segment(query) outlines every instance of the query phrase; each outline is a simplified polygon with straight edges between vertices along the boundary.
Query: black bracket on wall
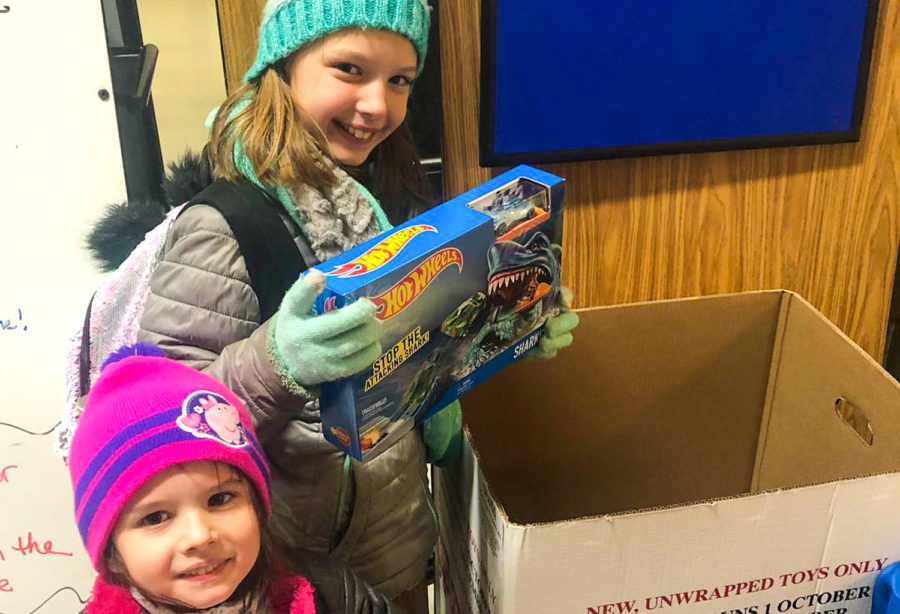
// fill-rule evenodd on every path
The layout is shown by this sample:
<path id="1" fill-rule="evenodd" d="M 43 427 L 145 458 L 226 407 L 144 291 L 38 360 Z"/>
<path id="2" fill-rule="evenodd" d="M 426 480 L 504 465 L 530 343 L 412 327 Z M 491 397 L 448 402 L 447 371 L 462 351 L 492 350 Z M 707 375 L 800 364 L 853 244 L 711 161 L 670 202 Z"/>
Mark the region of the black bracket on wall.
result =
<path id="1" fill-rule="evenodd" d="M 128 200 L 163 200 L 162 182 L 164 168 L 152 98 L 150 94 L 152 81 L 159 52 L 156 46 L 143 44 L 137 9 L 136 0 L 103 0 L 103 9 L 117 119 Z"/>

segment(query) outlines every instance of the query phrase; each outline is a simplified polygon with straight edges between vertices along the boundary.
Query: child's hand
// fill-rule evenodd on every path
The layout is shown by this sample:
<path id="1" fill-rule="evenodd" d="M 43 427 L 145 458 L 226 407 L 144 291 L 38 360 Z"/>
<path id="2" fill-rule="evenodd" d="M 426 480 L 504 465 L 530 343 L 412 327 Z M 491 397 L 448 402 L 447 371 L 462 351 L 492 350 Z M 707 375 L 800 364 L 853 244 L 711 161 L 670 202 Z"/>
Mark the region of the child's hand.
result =
<path id="1" fill-rule="evenodd" d="M 454 461 L 461 449 L 462 437 L 462 420 L 461 407 L 458 401 L 454 401 L 423 422 L 423 438 L 426 448 L 426 460 L 439 466 L 444 466 Z"/>
<path id="2" fill-rule="evenodd" d="M 529 353 L 529 356 L 538 358 L 547 359 L 554 358 L 559 350 L 570 345 L 573 341 L 572 331 L 577 327 L 579 320 L 578 315 L 570 310 L 572 298 L 572 291 L 566 287 L 560 287 L 562 298 L 561 312 L 557 315 L 551 318 L 546 322 L 544 332 L 537 347 Z"/>
<path id="3" fill-rule="evenodd" d="M 275 354 L 292 378 L 301 386 L 309 386 L 346 377 L 360 371 L 372 363 L 382 352 L 380 341 L 382 325 L 375 317 L 375 305 L 367 299 L 361 299 L 340 309 L 319 315 L 312 314 L 311 309 L 314 301 L 324 288 L 325 277 L 319 270 L 312 269 L 288 290 L 275 317 L 272 343 Z"/>

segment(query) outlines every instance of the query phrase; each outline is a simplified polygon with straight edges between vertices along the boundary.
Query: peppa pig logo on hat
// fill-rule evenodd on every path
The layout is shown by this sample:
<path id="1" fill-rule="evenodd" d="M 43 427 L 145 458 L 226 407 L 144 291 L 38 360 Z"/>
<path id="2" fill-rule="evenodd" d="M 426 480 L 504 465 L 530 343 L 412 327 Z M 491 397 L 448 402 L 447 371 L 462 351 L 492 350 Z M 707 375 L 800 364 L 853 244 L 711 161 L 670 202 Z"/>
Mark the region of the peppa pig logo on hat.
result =
<path id="1" fill-rule="evenodd" d="M 182 404 L 182 415 L 177 418 L 176 422 L 181 429 L 190 433 L 199 438 L 208 438 L 217 440 L 231 447 L 238 448 L 246 446 L 248 442 L 245 432 L 245 427 L 241 424 L 238 410 L 220 395 L 207 391 L 197 391 L 188 396 Z"/>

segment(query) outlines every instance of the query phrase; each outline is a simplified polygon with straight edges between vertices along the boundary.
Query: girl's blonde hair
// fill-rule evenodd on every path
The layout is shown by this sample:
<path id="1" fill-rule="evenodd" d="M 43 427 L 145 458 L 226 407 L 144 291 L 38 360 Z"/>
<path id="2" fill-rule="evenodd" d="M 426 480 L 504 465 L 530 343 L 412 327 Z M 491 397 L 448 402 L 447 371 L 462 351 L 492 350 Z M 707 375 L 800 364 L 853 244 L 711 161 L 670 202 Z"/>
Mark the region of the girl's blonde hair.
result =
<path id="1" fill-rule="evenodd" d="M 267 187 L 295 185 L 302 182 L 321 189 L 334 185 L 336 178 L 324 160 L 327 145 L 320 130 L 314 135 L 310 129 L 315 124 L 301 116 L 302 111 L 294 102 L 288 85 L 279 67 L 268 67 L 258 79 L 242 85 L 229 95 L 216 115 L 210 135 L 209 152 L 213 175 L 233 182 L 243 177 L 235 159 L 235 146 L 238 142 L 260 183 Z"/>

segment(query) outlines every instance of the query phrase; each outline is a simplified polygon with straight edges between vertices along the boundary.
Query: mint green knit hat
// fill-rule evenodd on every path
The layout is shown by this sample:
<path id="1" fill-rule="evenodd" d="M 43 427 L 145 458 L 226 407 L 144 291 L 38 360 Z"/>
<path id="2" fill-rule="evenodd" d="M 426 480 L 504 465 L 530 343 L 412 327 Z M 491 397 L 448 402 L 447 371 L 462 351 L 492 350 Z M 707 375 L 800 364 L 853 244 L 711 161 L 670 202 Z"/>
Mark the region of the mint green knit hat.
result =
<path id="1" fill-rule="evenodd" d="M 246 83 L 260 75 L 266 67 L 288 56 L 302 45 L 332 32 L 348 27 L 375 28 L 389 30 L 407 37 L 413 44 L 418 53 L 417 73 L 421 72 L 426 55 L 430 16 L 427 0 L 268 0 L 264 8 L 260 28 L 256 59 L 243 78 Z"/>

